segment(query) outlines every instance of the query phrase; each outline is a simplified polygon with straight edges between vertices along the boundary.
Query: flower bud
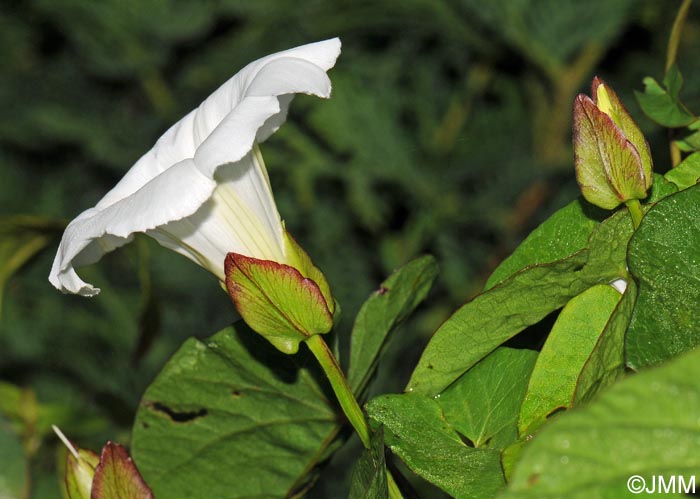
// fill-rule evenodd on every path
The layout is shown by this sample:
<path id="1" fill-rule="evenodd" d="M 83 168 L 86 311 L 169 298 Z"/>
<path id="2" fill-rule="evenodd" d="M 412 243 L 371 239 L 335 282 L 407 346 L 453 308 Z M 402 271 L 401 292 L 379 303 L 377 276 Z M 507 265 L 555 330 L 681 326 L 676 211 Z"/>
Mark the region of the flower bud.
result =
<path id="1" fill-rule="evenodd" d="M 139 499 L 153 499 L 153 493 L 144 481 L 127 451 L 122 446 L 109 441 L 103 448 L 100 456 L 90 450 L 75 447 L 57 427 L 53 426 L 54 431 L 69 451 L 66 460 L 65 478 L 66 496 L 70 499 L 116 499 L 120 498 Z"/>
<path id="2" fill-rule="evenodd" d="M 95 469 L 99 463 L 99 458 L 96 453 L 86 449 L 75 449 L 76 455 L 71 452 L 68 453 L 66 460 L 65 480 L 67 496 L 71 499 L 90 499 L 93 479 L 95 473 Z"/>
<path id="3" fill-rule="evenodd" d="M 653 182 L 651 157 L 648 144 L 639 128 L 627 111 L 614 91 L 596 76 L 592 83 L 592 98 L 582 94 L 577 95 L 574 103 L 573 120 L 573 142 L 575 158 L 576 177 L 585 199 L 591 203 L 606 209 L 612 209 L 629 200 L 645 198 Z"/>

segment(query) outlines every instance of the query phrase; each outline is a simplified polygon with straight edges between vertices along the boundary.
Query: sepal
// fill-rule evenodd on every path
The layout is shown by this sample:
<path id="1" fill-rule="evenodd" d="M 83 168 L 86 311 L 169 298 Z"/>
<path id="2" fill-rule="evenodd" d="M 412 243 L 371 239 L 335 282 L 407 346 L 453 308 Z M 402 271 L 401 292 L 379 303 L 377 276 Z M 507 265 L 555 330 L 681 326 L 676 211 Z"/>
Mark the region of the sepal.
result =
<path id="1" fill-rule="evenodd" d="M 95 474 L 92 486 L 91 499 L 119 499 L 123 498 L 136 499 L 153 499 L 154 495 L 141 476 L 133 461 L 124 447 L 110 441 L 103 447 L 99 463 L 95 470 Z"/>
<path id="2" fill-rule="evenodd" d="M 261 260 L 230 252 L 225 261 L 226 286 L 237 309 L 247 324 L 273 344 L 279 350 L 287 354 L 293 354 L 298 351 L 299 343 L 314 335 L 328 333 L 333 325 L 333 314 L 335 307 L 327 281 L 302 250 L 291 260 L 302 268 L 266 260 Z M 300 249 L 290 237 L 291 244 Z"/>

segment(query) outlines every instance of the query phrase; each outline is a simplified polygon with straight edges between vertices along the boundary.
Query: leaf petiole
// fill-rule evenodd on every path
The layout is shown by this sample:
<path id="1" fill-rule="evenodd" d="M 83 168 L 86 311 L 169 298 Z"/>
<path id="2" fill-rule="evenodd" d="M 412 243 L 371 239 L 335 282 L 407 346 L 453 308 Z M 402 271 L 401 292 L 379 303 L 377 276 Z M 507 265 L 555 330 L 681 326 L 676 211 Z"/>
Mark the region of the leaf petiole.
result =
<path id="1" fill-rule="evenodd" d="M 628 199 L 625 203 L 629 210 L 633 223 L 635 230 L 638 228 L 641 222 L 644 215 L 643 210 L 640 203 L 638 199 Z"/>
<path id="2" fill-rule="evenodd" d="M 308 347 L 320 364 L 330 383 L 342 409 L 351 424 L 357 433 L 365 448 L 370 448 L 370 434 L 365 416 L 356 399 L 333 353 L 321 335 L 313 335 L 305 341 Z M 404 499 L 390 471 L 386 470 L 389 495 L 390 499 Z"/>

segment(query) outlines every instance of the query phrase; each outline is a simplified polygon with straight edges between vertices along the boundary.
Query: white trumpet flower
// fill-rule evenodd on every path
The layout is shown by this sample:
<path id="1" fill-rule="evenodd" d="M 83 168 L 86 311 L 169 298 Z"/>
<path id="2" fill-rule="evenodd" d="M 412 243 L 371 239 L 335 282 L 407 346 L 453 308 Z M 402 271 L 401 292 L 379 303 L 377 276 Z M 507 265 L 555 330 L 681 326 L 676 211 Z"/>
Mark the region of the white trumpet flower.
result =
<path id="1" fill-rule="evenodd" d="M 80 279 L 74 268 L 96 262 L 106 253 L 131 241 L 134 233 L 144 233 L 156 239 L 160 244 L 189 258 L 224 281 L 224 259 L 230 251 L 263 260 L 287 263 L 283 225 L 276 207 L 266 170 L 257 143 L 264 141 L 285 122 L 289 103 L 297 92 L 325 98 L 330 96 L 331 84 L 326 72 L 333 67 L 340 53 L 341 41 L 337 38 L 302 46 L 268 56 L 251 63 L 221 86 L 198 107 L 175 124 L 158 140 L 153 148 L 137 161 L 120 182 L 93 207 L 82 213 L 67 226 L 48 279 L 60 291 L 88 296 L 96 295 L 100 290 Z"/>

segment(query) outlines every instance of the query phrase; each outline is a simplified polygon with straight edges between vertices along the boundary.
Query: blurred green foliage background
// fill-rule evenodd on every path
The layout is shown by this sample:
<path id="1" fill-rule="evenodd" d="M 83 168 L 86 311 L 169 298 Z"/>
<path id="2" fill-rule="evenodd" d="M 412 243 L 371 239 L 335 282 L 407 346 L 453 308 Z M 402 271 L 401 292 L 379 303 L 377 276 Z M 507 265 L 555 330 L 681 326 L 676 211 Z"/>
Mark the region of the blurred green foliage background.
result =
<path id="1" fill-rule="evenodd" d="M 268 53 L 339 35 L 344 51 L 331 75 L 334 88 L 330 102 L 301 96 L 292 105 L 289 122 L 262 147 L 279 207 L 288 227 L 326 273 L 344 310 L 338 335 L 341 346 L 361 301 L 393 268 L 424 252 L 435 254 L 443 272 L 430 301 L 402 332 L 381 370 L 378 390 L 400 390 L 429 335 L 451 310 L 478 291 L 490 271 L 538 222 L 576 195 L 570 140 L 570 119 L 572 98 L 598 73 L 617 90 L 652 142 L 658 172 L 667 169 L 666 137 L 640 113 L 631 96 L 645 75 L 662 76 L 666 42 L 678 2 L 648 0 L 413 0 L 395 1 L 341 0 L 209 0 L 28 0 L 0 5 L 0 216 L 0 282 L 5 280 L 0 321 L 0 464 L 0 484 L 20 497 L 59 498 L 56 470 L 62 454 L 48 427 L 53 422 L 82 445 L 99 448 L 107 438 L 128 444 L 130 425 L 141 394 L 168 357 L 188 335 L 209 336 L 236 318 L 232 304 L 209 274 L 144 237 L 81 273 L 103 289 L 93 300 L 59 294 L 46 281 L 62 224 L 98 201 L 167 128 L 245 64 Z M 700 15 L 693 9 L 681 45 L 679 64 L 688 83 L 683 99 L 692 106 L 699 98 L 700 62 L 689 50 L 700 40 Z M 316 494 L 329 498 L 333 487 L 321 484 Z M 333 466 L 343 474 L 342 454 Z"/>

